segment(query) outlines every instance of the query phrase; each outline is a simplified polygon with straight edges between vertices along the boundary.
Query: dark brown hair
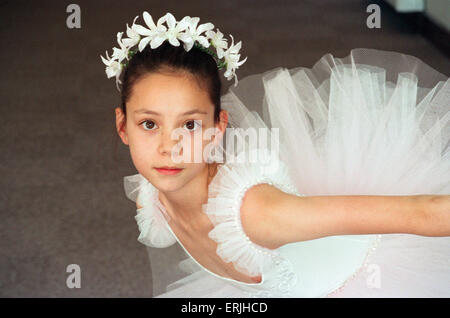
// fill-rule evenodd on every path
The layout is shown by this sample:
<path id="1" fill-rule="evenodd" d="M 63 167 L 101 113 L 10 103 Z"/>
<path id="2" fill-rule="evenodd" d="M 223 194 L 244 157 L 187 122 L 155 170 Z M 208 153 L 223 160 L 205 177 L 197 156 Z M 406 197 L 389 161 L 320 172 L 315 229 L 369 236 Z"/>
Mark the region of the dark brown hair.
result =
<path id="1" fill-rule="evenodd" d="M 156 72 L 159 73 L 184 73 L 193 77 L 199 86 L 205 88 L 214 106 L 214 122 L 218 122 L 221 109 L 221 105 L 222 83 L 219 74 L 218 67 L 214 58 L 194 45 L 188 53 L 184 48 L 182 43 L 178 46 L 173 46 L 168 41 L 164 41 L 158 48 L 153 49 L 148 45 L 140 52 L 135 53 L 129 61 L 128 64 L 122 72 L 121 79 L 122 84 L 121 91 L 121 106 L 125 119 L 122 124 L 125 125 L 127 115 L 126 110 L 126 104 L 131 95 L 134 84 L 147 74 Z M 117 146 L 118 137 L 116 133 L 115 151 Z"/>

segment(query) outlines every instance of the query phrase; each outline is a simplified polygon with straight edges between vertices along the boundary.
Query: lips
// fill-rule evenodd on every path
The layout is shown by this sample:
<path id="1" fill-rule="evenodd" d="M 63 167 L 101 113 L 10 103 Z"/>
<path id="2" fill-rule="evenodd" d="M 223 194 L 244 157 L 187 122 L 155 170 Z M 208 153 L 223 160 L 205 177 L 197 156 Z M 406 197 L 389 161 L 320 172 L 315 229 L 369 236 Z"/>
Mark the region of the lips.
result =
<path id="1" fill-rule="evenodd" d="M 174 167 L 165 166 L 163 167 L 155 167 L 156 170 L 160 173 L 164 175 L 173 175 L 178 173 L 182 171 L 183 170 L 182 168 L 178 168 Z"/>
<path id="2" fill-rule="evenodd" d="M 160 169 L 171 170 L 180 170 L 183 168 L 172 167 L 168 166 L 164 166 L 162 167 L 156 167 L 156 169 Z"/>

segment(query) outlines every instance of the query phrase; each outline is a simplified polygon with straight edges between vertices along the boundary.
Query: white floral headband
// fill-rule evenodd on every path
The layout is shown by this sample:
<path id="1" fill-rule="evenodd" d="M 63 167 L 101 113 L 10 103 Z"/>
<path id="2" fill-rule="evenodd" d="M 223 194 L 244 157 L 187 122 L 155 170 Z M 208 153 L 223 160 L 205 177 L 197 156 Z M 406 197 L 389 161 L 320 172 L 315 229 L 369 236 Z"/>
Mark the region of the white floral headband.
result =
<path id="1" fill-rule="evenodd" d="M 139 16 L 136 16 L 131 27 L 127 25 L 127 29 L 126 33 L 128 37 L 122 40 L 123 32 L 117 32 L 117 41 L 120 48 L 113 47 L 113 52 L 110 58 L 107 51 L 106 58 L 100 55 L 101 58 L 106 67 L 105 71 L 108 78 L 116 77 L 116 87 L 120 91 L 118 84 L 121 84 L 120 77 L 123 68 L 127 66 L 129 60 L 138 50 L 142 52 L 149 42 L 152 49 L 159 47 L 166 39 L 174 46 L 179 46 L 181 39 L 184 49 L 188 52 L 194 46 L 211 55 L 215 58 L 219 69 L 226 68 L 224 75 L 228 80 L 235 78 L 235 87 L 238 82 L 235 72 L 247 59 L 239 61 L 240 55 L 238 53 L 241 47 L 241 41 L 234 45 L 234 37 L 230 34 L 233 43 L 228 47 L 227 40 L 223 38 L 223 34 L 217 28 L 217 32 L 211 31 L 215 26 L 211 23 L 202 24 L 197 27 L 200 19 L 196 17 L 185 16 L 181 21 L 177 22 L 175 18 L 171 13 L 167 13 L 157 21 L 156 26 L 149 12 L 143 11 L 143 18 L 149 29 L 134 23 Z M 209 48 L 210 45 L 216 49 L 217 55 Z M 138 45 L 137 49 L 130 49 L 136 45 Z M 167 27 L 162 23 L 167 22 Z M 206 31 L 205 35 L 201 34 Z"/>

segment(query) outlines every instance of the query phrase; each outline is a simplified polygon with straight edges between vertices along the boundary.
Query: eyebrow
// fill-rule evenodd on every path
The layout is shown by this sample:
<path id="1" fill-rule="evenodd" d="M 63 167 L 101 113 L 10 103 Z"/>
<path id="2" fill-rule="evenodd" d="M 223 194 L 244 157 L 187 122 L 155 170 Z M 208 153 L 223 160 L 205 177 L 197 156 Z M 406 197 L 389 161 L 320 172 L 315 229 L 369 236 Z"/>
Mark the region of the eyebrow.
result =
<path id="1" fill-rule="evenodd" d="M 137 114 L 141 113 L 154 115 L 161 116 L 161 114 L 157 112 L 151 110 L 145 109 L 139 109 L 133 112 L 136 114 Z M 198 109 L 194 109 L 189 111 L 180 114 L 180 116 L 195 114 L 209 114 L 206 112 Z"/>

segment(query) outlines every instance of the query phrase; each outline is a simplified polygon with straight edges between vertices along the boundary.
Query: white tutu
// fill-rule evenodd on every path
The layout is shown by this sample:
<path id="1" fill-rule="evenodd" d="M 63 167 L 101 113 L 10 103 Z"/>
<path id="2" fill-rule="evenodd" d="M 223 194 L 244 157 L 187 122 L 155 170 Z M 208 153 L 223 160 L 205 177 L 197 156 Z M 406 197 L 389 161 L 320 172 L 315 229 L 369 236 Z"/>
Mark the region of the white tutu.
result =
<path id="1" fill-rule="evenodd" d="M 336 58 L 328 53 L 311 68 L 300 67 L 292 69 L 278 68 L 242 79 L 222 97 L 222 107 L 230 113 L 230 127 L 279 128 L 280 169 L 269 175 L 255 168 L 224 165 L 210 185 L 210 199 L 204 209 L 215 226 L 210 237 L 218 242 L 218 253 L 224 261 L 232 261 L 236 266 L 263 272 L 264 284 L 254 286 L 223 278 L 208 271 L 191 258 L 170 232 L 164 231 L 164 219 L 157 216 L 155 211 L 165 212 L 154 195 L 154 188 L 139 175 L 125 177 L 125 191 L 129 198 L 151 207 L 138 212 L 137 218 L 141 232 L 140 241 L 148 246 L 154 281 L 154 294 L 163 297 L 235 297 L 258 296 L 281 297 L 450 297 L 450 237 L 425 237 L 404 234 L 336 236 L 285 245 L 275 251 L 280 263 L 280 267 L 267 265 L 267 259 L 247 250 L 237 238 L 242 232 L 230 232 L 230 224 L 239 218 L 228 211 L 239 207 L 239 201 L 231 204 L 229 200 L 243 194 L 249 185 L 267 180 L 285 191 L 301 195 L 391 195 L 450 194 L 450 84 L 448 77 L 434 70 L 415 57 L 398 53 L 367 49 L 354 49 L 347 58 Z M 156 237 L 150 233 L 163 233 L 163 243 Z M 152 231 L 152 225 L 160 224 L 159 229 Z M 151 190 L 144 196 L 143 188 Z M 171 246 L 163 249 L 156 246 Z"/>

